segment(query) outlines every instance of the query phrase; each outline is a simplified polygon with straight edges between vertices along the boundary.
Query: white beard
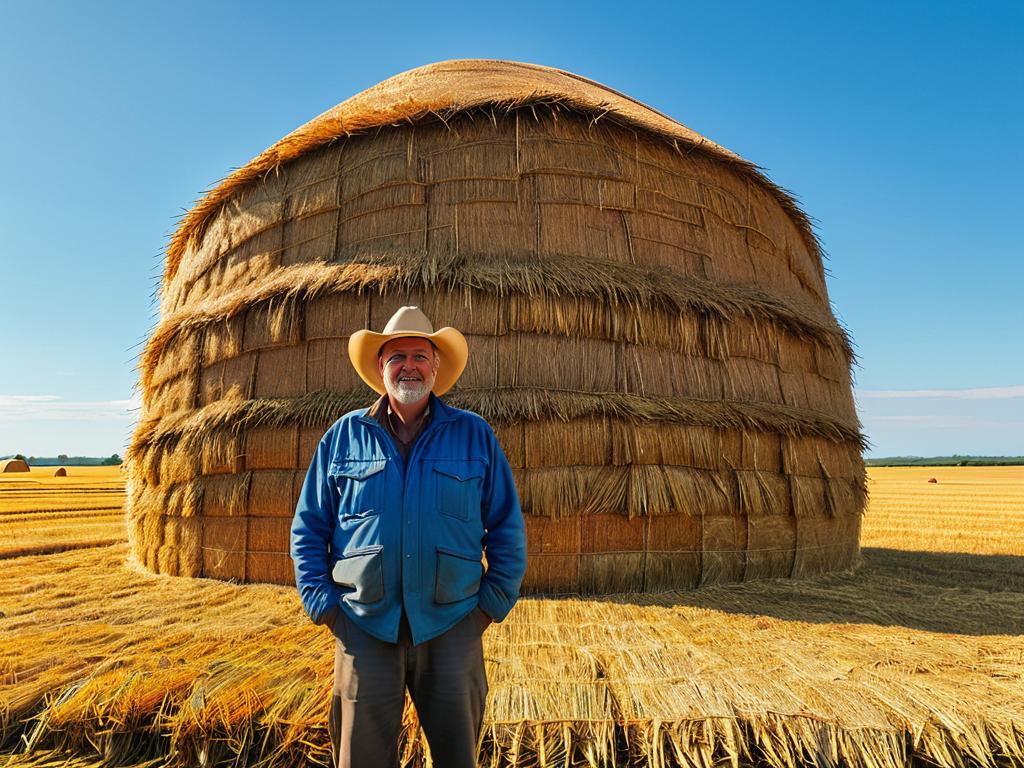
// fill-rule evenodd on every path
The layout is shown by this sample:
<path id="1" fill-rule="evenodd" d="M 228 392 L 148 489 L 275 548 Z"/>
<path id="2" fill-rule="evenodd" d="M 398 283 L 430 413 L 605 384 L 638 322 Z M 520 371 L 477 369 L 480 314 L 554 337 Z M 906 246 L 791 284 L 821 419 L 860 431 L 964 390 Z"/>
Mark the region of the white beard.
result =
<path id="1" fill-rule="evenodd" d="M 398 402 L 405 404 L 411 404 L 419 401 L 428 395 L 432 388 L 433 382 L 421 381 L 401 381 L 392 386 L 390 382 L 386 382 L 386 388 L 389 394 L 395 398 Z"/>

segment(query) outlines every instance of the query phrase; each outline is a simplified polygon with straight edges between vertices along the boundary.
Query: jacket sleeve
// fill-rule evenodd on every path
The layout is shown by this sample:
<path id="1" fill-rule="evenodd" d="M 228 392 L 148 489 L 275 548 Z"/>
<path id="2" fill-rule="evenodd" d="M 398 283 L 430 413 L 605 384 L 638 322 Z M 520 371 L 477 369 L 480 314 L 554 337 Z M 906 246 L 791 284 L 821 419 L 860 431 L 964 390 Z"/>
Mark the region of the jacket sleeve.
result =
<path id="1" fill-rule="evenodd" d="M 331 578 L 330 545 L 334 527 L 334 516 L 339 502 L 336 489 L 329 478 L 331 430 L 319 443 L 309 468 L 297 504 L 291 528 L 290 553 L 294 566 L 296 584 L 305 612 L 316 624 L 330 624 L 339 609 L 340 591 Z"/>
<path id="2" fill-rule="evenodd" d="M 520 587 L 526 568 L 526 541 L 524 521 L 512 476 L 511 468 L 492 430 L 487 427 L 491 454 L 483 488 L 482 509 L 486 531 L 485 552 L 488 566 L 479 591 L 479 607 L 495 621 L 503 621 L 518 599 Z"/>

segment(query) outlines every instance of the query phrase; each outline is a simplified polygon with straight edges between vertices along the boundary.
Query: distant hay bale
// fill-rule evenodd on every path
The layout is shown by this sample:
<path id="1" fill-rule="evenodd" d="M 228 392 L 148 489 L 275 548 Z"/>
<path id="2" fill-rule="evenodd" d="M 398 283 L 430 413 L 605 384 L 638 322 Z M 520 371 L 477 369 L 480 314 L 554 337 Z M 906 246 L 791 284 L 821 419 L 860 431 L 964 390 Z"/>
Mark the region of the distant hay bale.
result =
<path id="1" fill-rule="evenodd" d="M 19 472 L 30 472 L 30 467 L 24 460 L 15 458 L 0 461 L 0 473 Z"/>
<path id="2" fill-rule="evenodd" d="M 67 470 L 63 467 L 59 467 L 54 473 L 54 477 L 67 477 Z"/>
<path id="3" fill-rule="evenodd" d="M 927 482 L 930 484 L 937 484 L 938 482 L 937 478 L 931 477 L 933 478 L 929 478 Z"/>
<path id="4" fill-rule="evenodd" d="M 807 218 L 791 198 L 749 163 L 659 113 L 598 84 L 558 70 L 505 62 L 473 61 L 435 64 L 394 77 L 313 119 L 227 178 L 186 214 L 168 249 L 160 300 L 161 318 L 141 357 L 142 416 L 130 448 L 129 530 L 136 557 L 156 572 L 252 581 L 292 582 L 287 526 L 311 455 L 323 431 L 344 412 L 374 400 L 346 359 L 347 335 L 360 328 L 380 328 L 399 305 L 418 304 L 437 324 L 458 326 L 470 342 L 470 363 L 448 401 L 483 414 L 494 426 L 514 470 L 528 526 L 527 590 L 598 593 L 666 589 L 774 577 L 807 577 L 856 564 L 865 480 L 860 429 L 850 388 L 851 343 L 830 310 L 820 250 Z"/>

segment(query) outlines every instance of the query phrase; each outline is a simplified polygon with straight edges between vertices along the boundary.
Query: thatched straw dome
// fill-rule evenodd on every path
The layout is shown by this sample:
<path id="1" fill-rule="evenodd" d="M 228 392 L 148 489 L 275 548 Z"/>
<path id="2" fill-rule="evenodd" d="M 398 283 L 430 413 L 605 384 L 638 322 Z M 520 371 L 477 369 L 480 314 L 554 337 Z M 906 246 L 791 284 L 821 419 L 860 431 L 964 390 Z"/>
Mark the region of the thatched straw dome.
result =
<path id="1" fill-rule="evenodd" d="M 374 400 L 347 362 L 347 337 L 358 328 L 380 328 L 398 305 L 419 304 L 437 325 L 458 326 L 470 341 L 470 364 L 448 402 L 481 413 L 494 425 L 514 470 L 528 524 L 528 589 L 597 592 L 656 589 L 770 577 L 801 577 L 850 566 L 857 560 L 864 477 L 860 434 L 851 394 L 849 341 L 830 311 L 819 248 L 804 213 L 754 166 L 650 108 L 589 80 L 549 68 L 496 61 L 457 61 L 414 69 L 361 93 L 301 127 L 217 185 L 186 215 L 170 243 L 161 295 L 161 317 L 141 359 L 142 417 L 131 447 L 130 529 L 134 551 L 149 568 L 166 573 L 289 583 L 288 530 L 298 490 L 316 442 L 337 416 Z"/>

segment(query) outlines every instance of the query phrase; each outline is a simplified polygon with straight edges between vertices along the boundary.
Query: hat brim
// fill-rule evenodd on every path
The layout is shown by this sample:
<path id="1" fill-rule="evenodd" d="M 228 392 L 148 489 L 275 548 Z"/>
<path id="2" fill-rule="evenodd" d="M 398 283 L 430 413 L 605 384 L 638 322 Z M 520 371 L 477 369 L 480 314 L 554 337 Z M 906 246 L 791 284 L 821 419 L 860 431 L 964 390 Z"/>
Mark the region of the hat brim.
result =
<path id="1" fill-rule="evenodd" d="M 392 339 L 413 337 L 428 339 L 438 348 L 440 363 L 432 391 L 439 396 L 450 390 L 464 370 L 468 359 L 468 345 L 464 336 L 455 328 L 445 327 L 431 334 L 412 331 L 399 331 L 388 335 L 365 330 L 357 331 L 349 337 L 348 351 L 351 363 L 362 380 L 379 394 L 386 394 L 386 389 L 378 368 L 378 352 L 383 345 Z"/>

